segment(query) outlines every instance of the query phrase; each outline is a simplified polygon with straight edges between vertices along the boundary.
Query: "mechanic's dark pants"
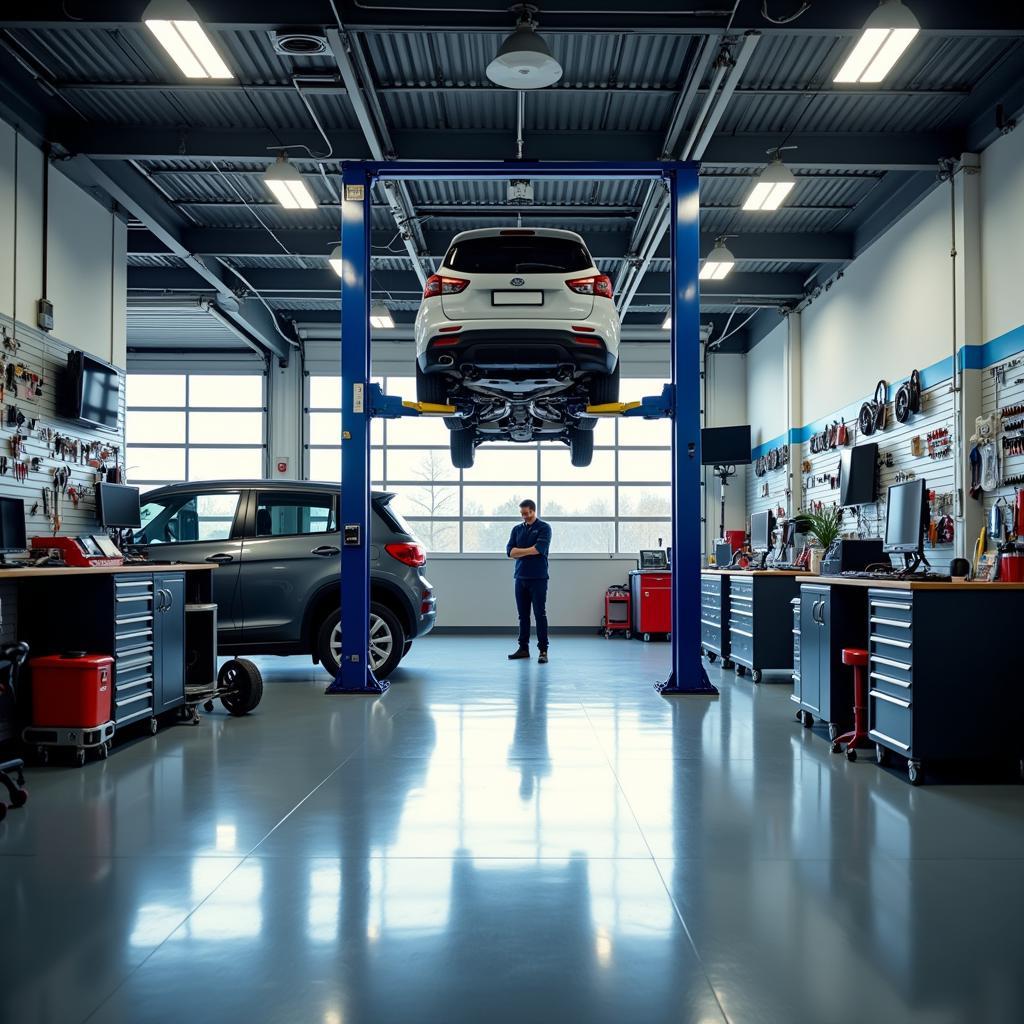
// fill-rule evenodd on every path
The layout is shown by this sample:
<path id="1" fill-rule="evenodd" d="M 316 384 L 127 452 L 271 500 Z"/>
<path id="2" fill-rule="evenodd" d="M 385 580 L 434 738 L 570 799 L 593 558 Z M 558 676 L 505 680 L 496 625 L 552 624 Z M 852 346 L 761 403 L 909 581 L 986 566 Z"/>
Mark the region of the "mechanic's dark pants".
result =
<path id="1" fill-rule="evenodd" d="M 548 584 L 548 579 L 515 579 L 515 595 L 519 619 L 519 648 L 524 649 L 529 647 L 530 631 L 530 615 L 531 605 L 536 624 L 538 647 L 542 652 L 548 649 L 548 627 L 546 611 L 546 600 Z"/>

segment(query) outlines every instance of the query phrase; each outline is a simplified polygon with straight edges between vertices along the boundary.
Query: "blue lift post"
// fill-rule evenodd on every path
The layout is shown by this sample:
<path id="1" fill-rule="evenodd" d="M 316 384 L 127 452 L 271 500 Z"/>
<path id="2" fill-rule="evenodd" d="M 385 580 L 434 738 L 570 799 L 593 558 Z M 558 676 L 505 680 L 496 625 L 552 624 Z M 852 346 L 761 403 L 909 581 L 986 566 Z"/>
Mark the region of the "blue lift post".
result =
<path id="1" fill-rule="evenodd" d="M 374 678 L 368 657 L 370 529 L 369 424 L 372 415 L 416 414 L 382 398 L 370 384 L 370 272 L 371 186 L 375 180 L 473 180 L 529 176 L 557 179 L 665 179 L 670 187 L 672 272 L 671 382 L 660 399 L 647 399 L 623 415 L 672 418 L 672 671 L 668 680 L 654 684 L 663 695 L 718 694 L 704 670 L 700 650 L 700 474 L 699 441 L 701 389 L 699 351 L 699 222 L 698 165 L 691 163 L 570 163 L 358 162 L 343 166 L 341 313 L 341 373 L 342 381 L 341 594 L 342 650 L 338 674 L 326 692 L 377 695 L 386 691 L 389 682 Z"/>

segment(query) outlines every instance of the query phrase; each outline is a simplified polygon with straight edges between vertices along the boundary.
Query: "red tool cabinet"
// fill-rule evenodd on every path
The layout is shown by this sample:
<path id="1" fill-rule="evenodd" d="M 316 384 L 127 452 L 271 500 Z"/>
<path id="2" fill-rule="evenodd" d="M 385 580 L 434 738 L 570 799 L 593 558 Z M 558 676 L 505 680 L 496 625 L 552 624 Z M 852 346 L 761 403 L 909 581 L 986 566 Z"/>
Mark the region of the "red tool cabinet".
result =
<path id="1" fill-rule="evenodd" d="M 109 721 L 111 717 L 111 689 L 113 658 L 107 655 L 81 654 L 77 655 L 50 655 L 30 660 L 33 727 L 56 727 L 95 728 Z"/>
<path id="2" fill-rule="evenodd" d="M 671 633 L 671 571 L 661 570 L 634 570 L 629 573 L 631 595 L 633 634 L 646 641 L 656 636 L 669 638 Z"/>

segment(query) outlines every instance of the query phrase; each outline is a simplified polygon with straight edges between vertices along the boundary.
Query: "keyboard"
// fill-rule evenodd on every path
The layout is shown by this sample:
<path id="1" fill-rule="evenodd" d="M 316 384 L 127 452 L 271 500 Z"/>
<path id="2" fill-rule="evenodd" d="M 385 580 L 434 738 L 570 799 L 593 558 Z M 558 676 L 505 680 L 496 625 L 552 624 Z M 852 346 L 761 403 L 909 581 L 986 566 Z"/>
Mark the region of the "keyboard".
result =
<path id="1" fill-rule="evenodd" d="M 928 572 L 922 573 L 918 572 L 912 573 L 855 571 L 844 571 L 838 575 L 842 578 L 847 578 L 888 581 L 923 582 L 951 582 L 951 575 Z"/>

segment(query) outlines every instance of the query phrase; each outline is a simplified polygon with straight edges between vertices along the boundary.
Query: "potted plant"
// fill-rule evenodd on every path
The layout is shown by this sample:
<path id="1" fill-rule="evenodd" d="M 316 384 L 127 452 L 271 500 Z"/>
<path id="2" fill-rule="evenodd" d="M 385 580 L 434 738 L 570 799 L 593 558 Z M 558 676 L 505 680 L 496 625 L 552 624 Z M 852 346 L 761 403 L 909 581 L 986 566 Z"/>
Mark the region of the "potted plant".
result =
<path id="1" fill-rule="evenodd" d="M 815 574 L 820 573 L 821 559 L 841 533 L 841 511 L 838 506 L 833 505 L 821 508 L 821 511 L 805 510 L 798 513 L 796 519 L 807 524 L 807 531 L 816 542 L 811 549 L 811 572 Z"/>

